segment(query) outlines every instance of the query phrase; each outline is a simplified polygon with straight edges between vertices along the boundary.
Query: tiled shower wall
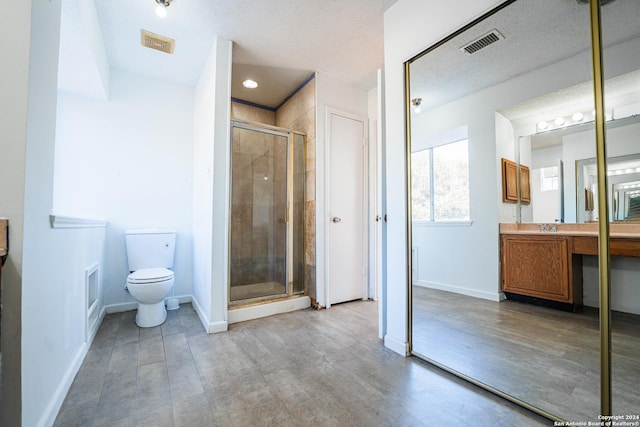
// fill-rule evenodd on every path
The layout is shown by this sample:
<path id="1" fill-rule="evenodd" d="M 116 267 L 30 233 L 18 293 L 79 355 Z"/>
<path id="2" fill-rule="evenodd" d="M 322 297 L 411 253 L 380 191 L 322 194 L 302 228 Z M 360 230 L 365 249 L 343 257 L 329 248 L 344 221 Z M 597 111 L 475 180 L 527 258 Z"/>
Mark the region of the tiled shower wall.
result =
<path id="1" fill-rule="evenodd" d="M 305 210 L 304 227 L 305 231 L 304 282 L 306 293 L 312 300 L 314 307 L 316 302 L 315 218 L 316 154 L 316 146 L 315 113 L 316 109 L 315 88 L 315 80 L 311 80 L 282 105 L 275 113 L 271 111 L 234 102 L 231 103 L 231 116 L 234 118 L 286 128 L 307 134 L 305 195 L 304 206 Z"/>
<path id="2" fill-rule="evenodd" d="M 306 133 L 307 137 L 306 160 L 305 217 L 305 269 L 304 280 L 307 294 L 312 300 L 312 305 L 316 306 L 316 276 L 315 213 L 316 163 L 316 110 L 315 79 L 311 79 L 304 87 L 299 90 L 283 105 L 276 112 L 276 126 L 287 128 Z"/>

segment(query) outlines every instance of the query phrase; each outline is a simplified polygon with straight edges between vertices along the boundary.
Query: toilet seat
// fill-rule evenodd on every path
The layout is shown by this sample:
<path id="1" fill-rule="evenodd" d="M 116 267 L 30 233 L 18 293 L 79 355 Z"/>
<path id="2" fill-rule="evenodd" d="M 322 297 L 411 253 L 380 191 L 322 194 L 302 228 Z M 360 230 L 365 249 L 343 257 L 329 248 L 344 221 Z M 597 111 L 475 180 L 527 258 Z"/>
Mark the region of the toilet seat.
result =
<path id="1" fill-rule="evenodd" d="M 140 284 L 162 282 L 174 279 L 174 272 L 170 270 L 163 268 L 150 268 L 148 269 L 141 269 L 134 272 L 129 275 L 126 281 L 131 284 Z"/>

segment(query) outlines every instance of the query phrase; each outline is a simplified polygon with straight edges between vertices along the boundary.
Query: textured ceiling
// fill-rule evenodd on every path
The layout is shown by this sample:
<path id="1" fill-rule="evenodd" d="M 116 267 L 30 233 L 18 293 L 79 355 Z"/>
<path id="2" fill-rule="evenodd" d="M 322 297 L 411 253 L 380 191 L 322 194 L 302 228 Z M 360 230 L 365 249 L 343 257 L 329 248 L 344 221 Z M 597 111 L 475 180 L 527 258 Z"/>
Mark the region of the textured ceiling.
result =
<path id="1" fill-rule="evenodd" d="M 590 29 L 589 8 L 572 0 L 520 0 L 505 8 L 472 28 L 411 63 L 411 98 L 422 98 L 422 109 L 426 110 L 452 101 L 508 80 L 525 73 L 590 50 Z M 617 0 L 602 8 L 602 21 L 604 29 L 603 44 L 608 45 L 635 37 L 640 29 L 640 0 Z M 532 115 L 541 109 L 548 109 L 560 102 L 575 102 L 574 95 L 592 99 L 591 86 L 578 86 L 524 104 L 503 113 L 514 119 Z M 496 28 L 505 38 L 471 55 L 461 52 L 458 48 Z M 582 69 L 573 70 L 585 81 L 591 80 L 590 63 Z M 640 90 L 637 77 L 630 81 L 632 88 L 624 87 L 621 91 Z"/>
<path id="2" fill-rule="evenodd" d="M 277 105 L 314 72 L 318 71 L 366 89 L 376 86 L 376 70 L 383 66 L 383 12 L 398 0 L 323 0 L 319 1 L 299 0 L 173 0 L 164 19 L 155 16 L 155 0 L 95 0 L 95 8 L 110 67 L 179 84 L 194 86 L 199 76 L 215 36 L 219 36 L 234 41 L 233 62 L 234 81 L 232 96 L 269 106 Z M 94 0 L 63 0 L 61 47 L 60 81 L 65 90 L 86 93 L 92 92 L 81 87 L 92 83 L 81 75 L 91 68 L 90 59 L 92 55 L 83 39 L 83 24 L 74 4 Z M 141 28 L 176 40 L 175 53 L 170 55 L 144 48 L 140 44 Z M 249 73 L 260 83 L 260 88 L 252 93 L 241 92 L 236 82 Z"/>

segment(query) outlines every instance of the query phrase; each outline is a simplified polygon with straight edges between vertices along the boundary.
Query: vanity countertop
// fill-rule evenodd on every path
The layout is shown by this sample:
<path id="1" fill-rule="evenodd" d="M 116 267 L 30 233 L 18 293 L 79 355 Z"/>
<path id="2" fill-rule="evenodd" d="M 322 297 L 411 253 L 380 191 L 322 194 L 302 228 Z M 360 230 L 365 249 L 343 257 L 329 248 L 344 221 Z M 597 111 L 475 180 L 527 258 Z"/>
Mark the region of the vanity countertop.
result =
<path id="1" fill-rule="evenodd" d="M 500 223 L 499 228 L 500 234 L 517 234 L 540 235 L 580 236 L 598 236 L 598 223 L 564 224 L 549 224 L 548 227 L 556 226 L 556 231 L 540 231 L 541 224 L 533 223 Z M 614 223 L 610 225 L 610 237 L 615 238 L 640 238 L 640 223 Z"/>

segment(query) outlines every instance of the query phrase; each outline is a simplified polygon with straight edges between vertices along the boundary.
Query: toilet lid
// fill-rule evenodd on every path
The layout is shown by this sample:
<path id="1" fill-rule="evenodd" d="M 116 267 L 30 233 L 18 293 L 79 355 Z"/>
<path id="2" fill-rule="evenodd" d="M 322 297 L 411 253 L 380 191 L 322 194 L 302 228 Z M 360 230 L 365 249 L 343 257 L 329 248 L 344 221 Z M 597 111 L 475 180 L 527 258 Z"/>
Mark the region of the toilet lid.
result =
<path id="1" fill-rule="evenodd" d="M 148 269 L 141 269 L 134 272 L 129 275 L 127 279 L 128 283 L 143 283 L 163 281 L 173 278 L 174 272 L 170 270 L 163 268 L 152 268 Z"/>

